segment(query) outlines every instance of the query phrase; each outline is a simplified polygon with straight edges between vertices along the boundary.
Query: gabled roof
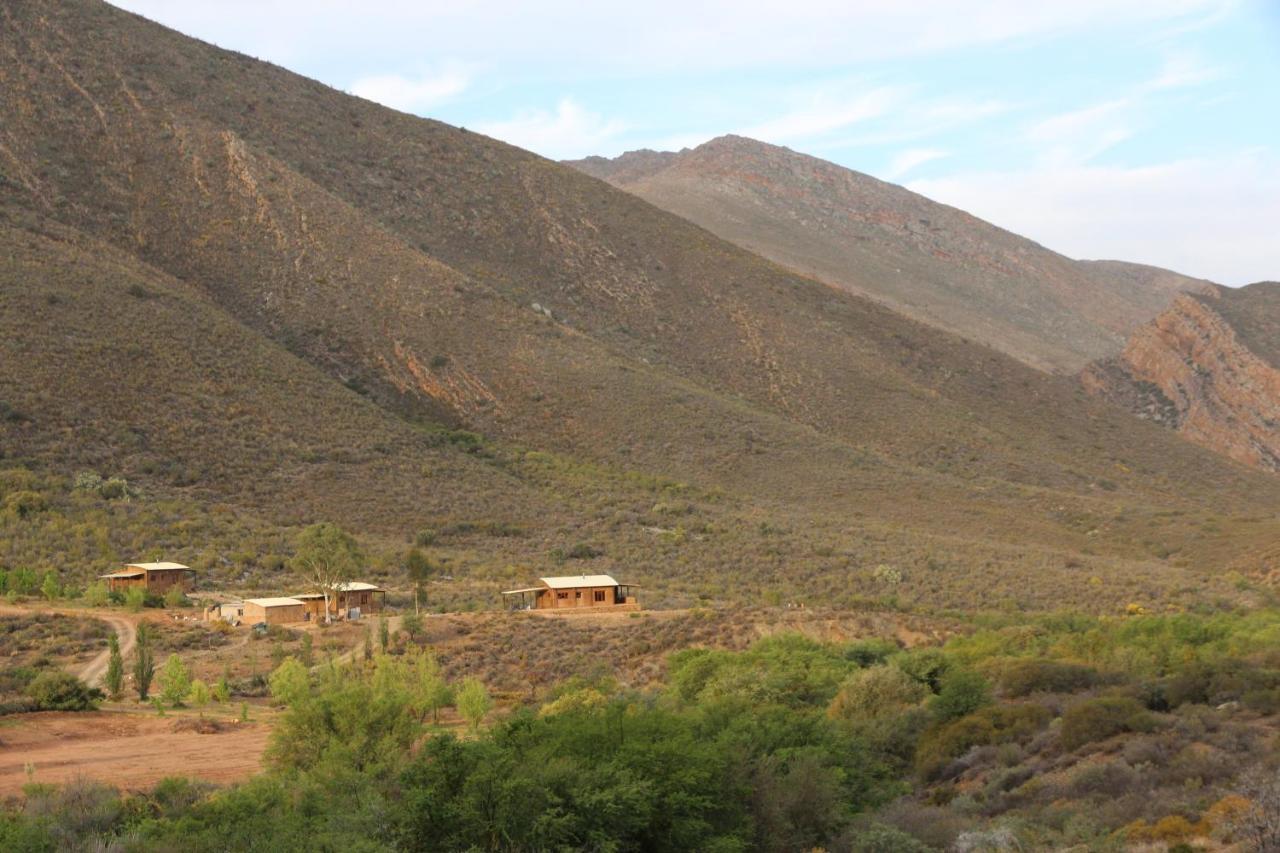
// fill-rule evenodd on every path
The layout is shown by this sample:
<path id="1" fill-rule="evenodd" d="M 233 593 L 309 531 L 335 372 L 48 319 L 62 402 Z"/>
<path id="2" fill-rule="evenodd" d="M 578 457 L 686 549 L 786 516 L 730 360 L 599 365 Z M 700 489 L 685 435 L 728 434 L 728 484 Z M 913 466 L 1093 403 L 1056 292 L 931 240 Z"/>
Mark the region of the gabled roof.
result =
<path id="1" fill-rule="evenodd" d="M 152 563 L 139 563 L 127 564 L 127 568 L 139 569 L 145 571 L 156 571 L 179 570 L 194 571 L 188 567 L 179 563 L 173 562 L 156 562 Z"/>
<path id="2" fill-rule="evenodd" d="M 267 598 L 247 599 L 243 603 L 257 605 L 266 608 L 282 606 L 302 606 L 303 602 L 295 598 L 285 597 L 271 597 Z"/>
<path id="3" fill-rule="evenodd" d="M 596 587 L 619 586 L 618 582 L 609 575 L 581 575 L 579 576 L 555 577 L 544 577 L 538 579 L 551 589 L 562 589 L 588 587 Z"/>

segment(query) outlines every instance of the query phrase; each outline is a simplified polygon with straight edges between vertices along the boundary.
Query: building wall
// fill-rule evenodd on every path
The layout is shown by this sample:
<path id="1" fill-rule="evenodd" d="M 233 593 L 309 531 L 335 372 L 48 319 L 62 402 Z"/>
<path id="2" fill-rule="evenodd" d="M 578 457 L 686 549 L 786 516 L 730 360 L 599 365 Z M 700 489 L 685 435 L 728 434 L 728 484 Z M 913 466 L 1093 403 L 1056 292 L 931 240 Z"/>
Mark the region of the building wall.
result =
<path id="1" fill-rule="evenodd" d="M 150 592 L 162 595 L 174 586 L 180 587 L 184 592 L 190 590 L 192 586 L 192 572 L 177 570 L 147 571 L 145 579 L 146 588 Z"/>
<path id="2" fill-rule="evenodd" d="M 244 607 L 244 622 L 251 625 L 264 622 L 268 624 L 284 624 L 300 622 L 304 621 L 304 605 L 283 605 L 271 607 L 266 607 L 246 601 Z"/>
<path id="3" fill-rule="evenodd" d="M 134 578 L 107 578 L 108 587 L 109 591 L 115 591 L 124 592 L 133 586 L 146 588 L 146 580 L 145 576 L 141 576 Z"/>
<path id="4" fill-rule="evenodd" d="M 564 589 L 549 589 L 537 598 L 536 609 L 551 609 L 610 606 L 618 604 L 616 587 L 607 586 L 605 587 L 584 587 Z"/>

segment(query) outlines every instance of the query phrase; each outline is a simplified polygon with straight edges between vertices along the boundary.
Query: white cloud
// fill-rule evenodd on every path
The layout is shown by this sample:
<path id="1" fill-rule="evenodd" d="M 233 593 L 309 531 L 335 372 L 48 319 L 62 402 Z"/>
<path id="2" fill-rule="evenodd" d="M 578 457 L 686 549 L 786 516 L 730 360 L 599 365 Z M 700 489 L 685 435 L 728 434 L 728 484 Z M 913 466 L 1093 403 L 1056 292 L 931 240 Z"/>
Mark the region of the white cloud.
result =
<path id="1" fill-rule="evenodd" d="M 922 164 L 949 156 L 947 152 L 935 149 L 910 149 L 900 153 L 893 158 L 884 176 L 888 181 L 896 180 Z"/>
<path id="2" fill-rule="evenodd" d="M 1251 151 L 1228 157 L 1176 161 L 1148 167 L 1130 168 L 1079 165 L 1069 168 L 963 174 L 908 183 L 911 189 L 945 203 L 957 206 L 1073 257 L 1112 258 L 1148 263 L 1233 285 L 1280 277 L 1280 243 L 1275 240 L 1275 228 L 1280 219 L 1280 159 L 1268 151 Z"/>
<path id="3" fill-rule="evenodd" d="M 852 91 L 849 85 L 832 86 L 822 85 L 794 96 L 792 107 L 782 114 L 739 131 L 742 135 L 777 144 L 807 140 L 886 114 L 903 99 L 903 90 L 889 87 L 880 87 L 867 91 Z"/>
<path id="4" fill-rule="evenodd" d="M 408 77 L 396 74 L 390 74 L 362 77 L 350 85 L 350 93 L 405 112 L 418 113 L 443 102 L 465 91 L 470 81 L 469 74 L 461 69 L 455 68 L 417 77 Z"/>
<path id="5" fill-rule="evenodd" d="M 611 151 L 610 144 L 626 129 L 624 124 L 589 111 L 570 98 L 562 98 L 553 111 L 539 110 L 525 111 L 508 120 L 482 124 L 475 127 L 478 131 L 553 159 L 579 158 L 588 155 Z"/>

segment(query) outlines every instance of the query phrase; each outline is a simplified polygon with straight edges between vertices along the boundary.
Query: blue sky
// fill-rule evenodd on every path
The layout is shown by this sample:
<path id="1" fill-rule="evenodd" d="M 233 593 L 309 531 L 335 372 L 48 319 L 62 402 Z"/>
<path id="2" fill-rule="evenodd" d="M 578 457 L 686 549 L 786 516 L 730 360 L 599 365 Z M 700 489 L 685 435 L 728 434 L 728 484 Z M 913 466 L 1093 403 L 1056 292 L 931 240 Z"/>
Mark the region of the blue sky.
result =
<path id="1" fill-rule="evenodd" d="M 1229 284 L 1280 278 L 1280 3 L 1275 0 L 842 0 L 609 3 L 397 0 L 219 0 L 120 0 L 119 5 L 192 35 L 278 64 L 389 106 L 477 130 L 554 158 L 617 153 L 636 148 L 679 149 L 730 131 L 786 146 L 904 185 L 1076 257 L 1113 257 L 1161 265 Z"/>

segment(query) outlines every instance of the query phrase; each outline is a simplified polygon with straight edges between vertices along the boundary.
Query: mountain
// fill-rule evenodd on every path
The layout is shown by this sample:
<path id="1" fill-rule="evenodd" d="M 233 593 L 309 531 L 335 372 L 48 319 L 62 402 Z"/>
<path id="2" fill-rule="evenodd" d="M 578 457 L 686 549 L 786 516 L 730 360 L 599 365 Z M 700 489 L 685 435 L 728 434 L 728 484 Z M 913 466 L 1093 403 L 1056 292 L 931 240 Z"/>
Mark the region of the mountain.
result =
<path id="1" fill-rule="evenodd" d="M 1237 289 L 1215 288 L 1210 293 L 1179 296 L 1171 307 L 1134 333 L 1121 354 L 1090 366 L 1081 375 L 1090 392 L 1126 406 L 1140 416 L 1172 428 L 1189 439 L 1245 463 L 1271 471 L 1280 471 L 1280 283 L 1264 282 Z"/>
<path id="2" fill-rule="evenodd" d="M 788 149 L 736 136 L 725 136 L 677 153 L 634 151 L 611 160 L 595 156 L 569 164 L 696 223 L 727 240 L 837 288 L 874 298 L 912 317 L 998 349 L 1039 369 L 1070 373 L 1121 348 L 1128 333 L 1167 306 L 1177 292 L 1205 289 L 1209 283 L 1150 267 L 1112 262 L 1076 262 L 949 206 L 939 204 L 903 188 Z"/>
<path id="3" fill-rule="evenodd" d="M 1256 571 L 1277 539 L 1280 484 L 1086 396 L 1074 378 L 1048 375 L 999 352 L 784 268 L 589 175 L 471 132 L 385 109 L 270 65 L 190 39 L 95 0 L 19 0 L 0 6 L 0 209 L 4 229 L 0 439 L 8 462 L 67 477 L 83 467 L 125 475 L 158 505 L 222 507 L 270 528 L 281 550 L 298 524 L 329 518 L 360 532 L 390 572 L 408 541 L 432 542 L 473 602 L 491 602 L 495 585 L 578 566 L 623 571 L 659 603 L 786 598 L 939 607 L 974 605 L 1111 607 L 1138 597 L 1183 602 L 1208 594 L 1242 594 L 1200 566 Z M 9 561 L 39 556 L 20 518 L 7 515 Z M 210 517 L 205 542 L 232 541 L 240 528 Z M 907 580 L 889 585 L 877 565 L 897 566 Z M 250 575 L 273 561 L 246 548 Z M 48 535 L 76 524 L 50 521 Z"/>

